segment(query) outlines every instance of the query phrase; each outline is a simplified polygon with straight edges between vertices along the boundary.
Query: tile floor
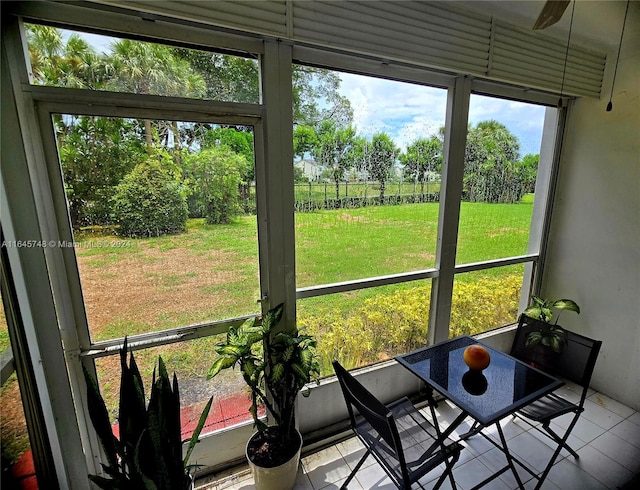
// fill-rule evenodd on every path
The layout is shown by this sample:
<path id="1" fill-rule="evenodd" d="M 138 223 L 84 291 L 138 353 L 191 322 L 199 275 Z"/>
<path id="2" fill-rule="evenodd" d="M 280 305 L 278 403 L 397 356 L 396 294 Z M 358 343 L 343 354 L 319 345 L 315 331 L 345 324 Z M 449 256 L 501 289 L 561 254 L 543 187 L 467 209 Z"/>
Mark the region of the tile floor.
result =
<path id="1" fill-rule="evenodd" d="M 562 452 L 542 487 L 549 490 L 566 490 L 615 489 L 640 490 L 640 413 L 597 392 L 591 392 L 585 404 L 585 410 L 568 441 L 580 456 L 577 461 L 567 451 Z M 353 437 L 303 457 L 295 489 L 302 490 L 338 489 L 364 452 L 359 440 Z M 500 451 L 478 434 L 464 443 L 464 448 L 454 470 L 456 485 L 463 490 L 468 490 L 505 464 L 505 458 Z M 553 451 L 548 440 L 520 420 L 509 417 L 501 423 L 511 451 L 534 469 L 541 472 Z M 254 490 L 253 479 L 246 468 L 239 468 L 229 474 L 210 477 L 197 483 L 198 490 Z M 349 485 L 349 490 L 383 490 L 396 488 L 370 456 Z M 518 488 L 513 474 L 507 472 L 483 488 L 494 490 L 506 490 Z M 446 401 L 440 403 L 437 411 L 441 428 L 456 417 L 459 410 Z M 519 473 L 527 489 L 534 488 L 536 482 L 522 468 Z M 438 475 L 433 472 L 420 481 L 425 489 L 431 489 Z M 570 386 L 564 388 L 567 398 L 577 397 L 575 390 Z M 569 422 L 561 417 L 557 425 L 561 427 Z M 462 434 L 468 427 L 465 421 L 459 428 Z M 448 481 L 441 488 L 450 489 Z"/>

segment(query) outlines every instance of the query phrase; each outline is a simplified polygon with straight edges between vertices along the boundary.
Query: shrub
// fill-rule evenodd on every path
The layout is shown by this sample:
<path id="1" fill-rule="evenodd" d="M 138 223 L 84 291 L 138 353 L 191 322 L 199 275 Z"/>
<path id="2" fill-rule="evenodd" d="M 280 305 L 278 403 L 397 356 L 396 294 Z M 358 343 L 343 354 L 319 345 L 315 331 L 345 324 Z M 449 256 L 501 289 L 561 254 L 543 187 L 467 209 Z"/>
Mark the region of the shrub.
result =
<path id="1" fill-rule="evenodd" d="M 185 164 L 189 186 L 189 212 L 192 217 L 205 217 L 208 224 L 228 223 L 233 215 L 239 213 L 238 192 L 242 177 L 242 171 L 247 165 L 246 159 L 242 156 L 223 146 L 205 149 L 195 154 L 187 156 Z"/>
<path id="2" fill-rule="evenodd" d="M 187 203 L 180 184 L 156 158 L 149 158 L 136 166 L 122 181 L 118 186 L 114 198 L 114 214 L 119 227 L 119 234 L 131 237 L 147 237 L 184 232 L 186 228 L 186 223 L 188 214 Z"/>
<path id="3" fill-rule="evenodd" d="M 299 324 L 307 327 L 309 333 L 317 338 L 322 375 L 332 374 L 331 361 L 337 359 L 350 369 L 390 358 L 426 345 L 431 286 L 421 286 L 416 288 L 398 290 L 390 294 L 379 295 L 365 300 L 362 305 L 347 312 L 341 312 L 339 308 L 315 308 L 312 314 L 301 311 L 299 315 Z M 515 321 L 522 279 L 521 276 L 513 275 L 492 279 L 482 279 L 472 282 L 457 281 L 453 292 L 453 304 L 449 336 L 471 335 L 510 323 Z"/>

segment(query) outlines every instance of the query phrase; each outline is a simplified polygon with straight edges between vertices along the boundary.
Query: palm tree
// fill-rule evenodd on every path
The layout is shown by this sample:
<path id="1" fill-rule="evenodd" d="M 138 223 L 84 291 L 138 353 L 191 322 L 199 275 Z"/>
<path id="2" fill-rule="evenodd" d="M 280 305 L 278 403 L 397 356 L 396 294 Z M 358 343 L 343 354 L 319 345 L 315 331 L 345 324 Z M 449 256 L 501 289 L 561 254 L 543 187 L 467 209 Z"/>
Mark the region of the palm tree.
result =
<path id="1" fill-rule="evenodd" d="M 206 85 L 203 77 L 192 70 L 188 61 L 176 58 L 170 47 L 156 44 L 135 41 L 127 39 L 123 39 L 113 43 L 111 47 L 111 53 L 107 58 L 107 70 L 111 76 L 108 85 L 109 89 L 119 91 L 141 94 L 190 97 L 202 97 L 206 91 Z M 153 133 L 151 121 L 145 119 L 145 137 L 149 153 L 152 154 L 153 140 Z M 180 146 L 180 141 L 177 123 L 173 122 L 171 130 L 173 133 L 174 149 L 179 150 Z"/>
<path id="2" fill-rule="evenodd" d="M 65 43 L 62 31 L 52 27 L 40 25 L 29 25 L 27 32 L 28 49 L 30 57 L 31 73 L 34 83 L 42 85 L 77 88 L 98 89 L 102 87 L 103 83 L 104 66 L 100 57 L 85 40 L 76 34 L 72 34 Z"/>

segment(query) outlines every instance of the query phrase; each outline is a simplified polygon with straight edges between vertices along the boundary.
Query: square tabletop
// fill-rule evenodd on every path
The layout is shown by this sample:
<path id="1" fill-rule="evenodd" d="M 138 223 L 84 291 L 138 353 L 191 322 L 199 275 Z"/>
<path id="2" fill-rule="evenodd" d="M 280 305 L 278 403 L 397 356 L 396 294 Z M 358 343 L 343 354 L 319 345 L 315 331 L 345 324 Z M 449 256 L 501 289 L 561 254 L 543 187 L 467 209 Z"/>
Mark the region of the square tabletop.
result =
<path id="1" fill-rule="evenodd" d="M 462 358 L 466 346 L 480 343 L 468 336 L 462 336 L 398 356 L 396 360 L 483 425 L 487 426 L 516 411 L 524 406 L 563 385 L 562 381 L 508 355 L 482 344 L 489 352 L 491 358 L 489 366 L 482 371 L 470 371 Z"/>

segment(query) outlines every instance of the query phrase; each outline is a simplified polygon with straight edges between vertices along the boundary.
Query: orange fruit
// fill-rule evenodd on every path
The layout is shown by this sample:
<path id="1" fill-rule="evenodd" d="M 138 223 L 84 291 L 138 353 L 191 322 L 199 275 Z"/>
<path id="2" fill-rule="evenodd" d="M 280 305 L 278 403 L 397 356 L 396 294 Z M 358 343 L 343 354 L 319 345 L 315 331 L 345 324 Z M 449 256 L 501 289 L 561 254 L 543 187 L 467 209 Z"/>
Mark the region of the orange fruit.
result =
<path id="1" fill-rule="evenodd" d="M 464 361 L 471 370 L 477 370 L 479 371 L 485 369 L 490 363 L 490 355 L 487 349 L 480 345 L 475 344 L 467 347 L 464 352 L 463 357 Z"/>

